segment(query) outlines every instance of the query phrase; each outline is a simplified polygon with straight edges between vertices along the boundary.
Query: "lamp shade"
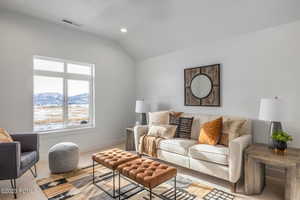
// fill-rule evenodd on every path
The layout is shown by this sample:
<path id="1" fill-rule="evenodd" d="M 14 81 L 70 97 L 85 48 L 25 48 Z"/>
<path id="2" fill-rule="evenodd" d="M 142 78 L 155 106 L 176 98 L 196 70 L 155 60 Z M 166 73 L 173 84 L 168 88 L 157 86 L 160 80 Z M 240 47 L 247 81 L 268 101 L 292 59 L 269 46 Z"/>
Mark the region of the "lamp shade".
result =
<path id="1" fill-rule="evenodd" d="M 277 98 L 272 98 L 274 99 L 269 98 L 271 99 L 261 99 L 259 115 L 259 119 L 264 121 L 268 121 L 279 122 L 282 120 L 282 114 L 283 116 L 282 109 L 282 101 Z"/>
<path id="2" fill-rule="evenodd" d="M 138 100 L 136 101 L 136 105 L 135 112 L 138 113 L 147 113 L 148 111 L 147 106 L 143 100 Z"/>

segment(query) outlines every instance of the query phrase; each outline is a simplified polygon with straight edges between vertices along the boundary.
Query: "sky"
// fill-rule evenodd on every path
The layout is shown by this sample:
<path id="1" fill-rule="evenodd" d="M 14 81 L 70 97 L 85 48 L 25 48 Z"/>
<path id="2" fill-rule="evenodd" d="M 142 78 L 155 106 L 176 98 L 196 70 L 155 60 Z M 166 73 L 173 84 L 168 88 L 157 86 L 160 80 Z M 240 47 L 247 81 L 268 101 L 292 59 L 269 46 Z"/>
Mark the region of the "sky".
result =
<path id="1" fill-rule="evenodd" d="M 34 94 L 45 93 L 58 93 L 63 94 L 63 78 L 57 77 L 52 77 L 36 75 L 34 77 Z M 34 69 L 37 70 L 45 71 L 60 72 L 64 73 L 64 69 L 65 63 L 63 62 L 45 59 L 34 58 Z M 89 82 L 81 80 L 68 80 L 68 96 L 72 96 L 81 94 L 85 93 L 89 93 Z M 91 67 L 87 65 L 81 64 L 77 64 L 66 62 L 66 66 L 67 73 L 86 75 L 91 75 Z"/>
<path id="2" fill-rule="evenodd" d="M 63 78 L 50 77 L 42 76 L 34 76 L 34 94 L 43 93 L 59 93 L 63 94 Z M 84 93 L 89 93 L 89 83 L 88 81 L 74 80 L 68 80 L 68 96 L 72 96 Z"/>

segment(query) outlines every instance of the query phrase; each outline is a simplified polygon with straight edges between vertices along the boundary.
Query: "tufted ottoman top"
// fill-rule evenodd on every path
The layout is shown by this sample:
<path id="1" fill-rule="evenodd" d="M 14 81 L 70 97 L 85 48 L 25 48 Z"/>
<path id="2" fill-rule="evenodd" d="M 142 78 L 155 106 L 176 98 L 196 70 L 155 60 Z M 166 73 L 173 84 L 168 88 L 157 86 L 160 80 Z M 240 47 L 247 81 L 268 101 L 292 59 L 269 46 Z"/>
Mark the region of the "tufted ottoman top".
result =
<path id="1" fill-rule="evenodd" d="M 113 149 L 97 153 L 93 154 L 92 159 L 97 162 L 105 166 L 106 167 L 111 169 L 114 170 L 120 165 L 129 161 L 131 161 L 138 158 L 138 156 L 132 153 L 124 151 L 120 149 L 114 148 L 116 149 Z"/>
<path id="2" fill-rule="evenodd" d="M 144 186 L 149 188 L 153 188 L 172 178 L 176 176 L 177 172 L 177 169 L 164 164 L 157 161 L 149 160 L 151 159 L 139 158 L 141 159 L 136 159 L 118 166 L 118 171 L 123 175 L 131 179 Z"/>

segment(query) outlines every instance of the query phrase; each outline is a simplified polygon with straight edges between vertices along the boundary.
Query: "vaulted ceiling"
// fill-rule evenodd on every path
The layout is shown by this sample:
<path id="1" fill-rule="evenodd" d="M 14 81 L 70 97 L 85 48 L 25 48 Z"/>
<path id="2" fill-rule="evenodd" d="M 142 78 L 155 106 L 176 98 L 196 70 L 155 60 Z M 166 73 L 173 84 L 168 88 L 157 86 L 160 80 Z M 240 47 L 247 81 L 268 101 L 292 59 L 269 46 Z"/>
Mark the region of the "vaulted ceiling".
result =
<path id="1" fill-rule="evenodd" d="M 47 0 L 0 0 L 0 8 L 16 11 L 25 14 L 57 23 L 61 23 L 61 19 L 67 19 L 72 21 L 81 25 L 78 29 L 99 35 L 116 41 L 134 57 L 138 60 L 142 60 L 151 57 L 160 55 L 180 49 L 213 41 L 229 38 L 235 36 L 286 23 L 300 19 L 300 0 Z M 126 27 L 129 32 L 125 34 L 120 32 L 120 27 Z"/>

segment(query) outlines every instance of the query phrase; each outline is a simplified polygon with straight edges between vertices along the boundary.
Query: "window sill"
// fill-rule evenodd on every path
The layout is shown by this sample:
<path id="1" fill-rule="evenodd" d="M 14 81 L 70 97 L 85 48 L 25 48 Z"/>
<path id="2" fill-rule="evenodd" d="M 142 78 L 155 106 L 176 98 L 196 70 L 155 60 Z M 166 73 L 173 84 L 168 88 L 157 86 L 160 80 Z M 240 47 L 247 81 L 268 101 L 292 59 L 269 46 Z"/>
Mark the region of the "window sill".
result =
<path id="1" fill-rule="evenodd" d="M 36 133 L 42 136 L 44 135 L 47 136 L 45 135 L 50 135 L 60 133 L 70 133 L 76 131 L 81 131 L 95 128 L 95 126 L 94 126 L 90 125 L 92 126 L 79 127 L 67 128 L 54 130 L 44 131 L 37 131 L 33 132 Z"/>

